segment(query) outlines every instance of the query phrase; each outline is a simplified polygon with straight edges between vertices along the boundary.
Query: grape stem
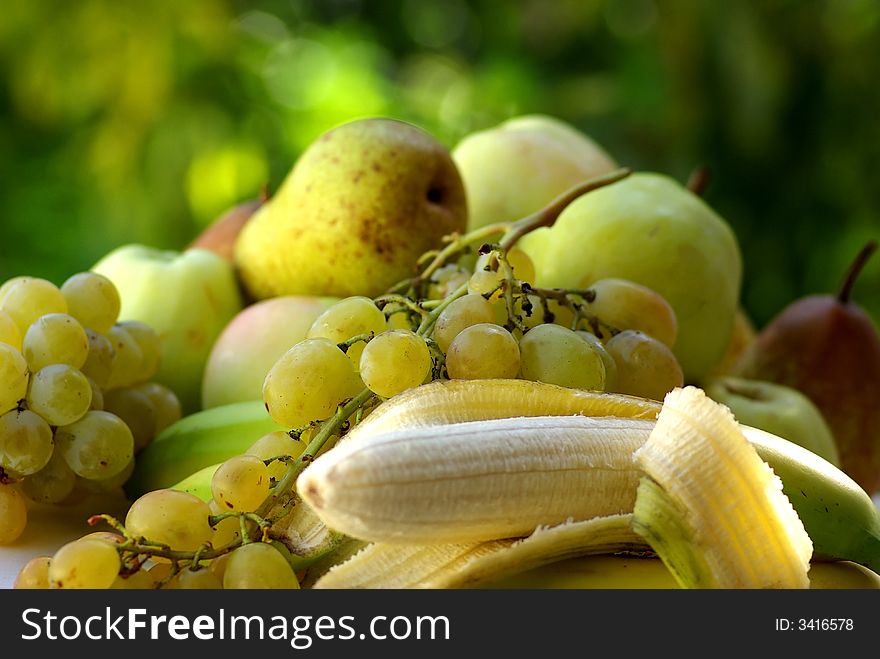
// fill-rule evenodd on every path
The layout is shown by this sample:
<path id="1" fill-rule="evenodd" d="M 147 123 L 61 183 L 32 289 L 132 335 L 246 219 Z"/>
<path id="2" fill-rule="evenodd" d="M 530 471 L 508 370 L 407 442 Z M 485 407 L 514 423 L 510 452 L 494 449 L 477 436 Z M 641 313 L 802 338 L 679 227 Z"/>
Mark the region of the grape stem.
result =
<path id="1" fill-rule="evenodd" d="M 322 423 L 320 429 L 306 447 L 303 453 L 288 467 L 283 476 L 267 498 L 256 511 L 257 517 L 264 517 L 274 506 L 279 504 L 283 505 L 291 496 L 295 479 L 323 446 L 333 433 L 353 414 L 363 405 L 376 395 L 366 387 L 362 392 L 338 408 L 334 416 Z"/>

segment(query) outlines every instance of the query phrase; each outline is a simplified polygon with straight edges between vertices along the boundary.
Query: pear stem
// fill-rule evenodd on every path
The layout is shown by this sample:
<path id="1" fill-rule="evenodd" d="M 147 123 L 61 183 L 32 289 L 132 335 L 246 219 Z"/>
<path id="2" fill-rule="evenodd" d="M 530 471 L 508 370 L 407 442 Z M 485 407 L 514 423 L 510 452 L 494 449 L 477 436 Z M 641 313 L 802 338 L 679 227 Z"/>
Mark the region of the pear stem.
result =
<path id="1" fill-rule="evenodd" d="M 872 254 L 876 251 L 878 244 L 876 240 L 871 240 L 860 251 L 850 266 L 844 278 L 843 284 L 837 296 L 838 300 L 843 304 L 849 303 L 852 289 L 856 281 L 864 266 Z"/>
<path id="2" fill-rule="evenodd" d="M 701 198 L 711 180 L 711 172 L 707 166 L 700 166 L 692 172 L 687 182 L 686 186 L 689 191 Z"/>
<path id="3" fill-rule="evenodd" d="M 619 181 L 631 174 L 632 170 L 628 168 L 621 168 L 602 176 L 590 179 L 571 188 L 554 199 L 549 205 L 534 213 L 510 224 L 499 243 L 500 247 L 507 251 L 523 236 L 538 228 L 552 226 L 561 213 L 576 199 L 584 194 Z"/>

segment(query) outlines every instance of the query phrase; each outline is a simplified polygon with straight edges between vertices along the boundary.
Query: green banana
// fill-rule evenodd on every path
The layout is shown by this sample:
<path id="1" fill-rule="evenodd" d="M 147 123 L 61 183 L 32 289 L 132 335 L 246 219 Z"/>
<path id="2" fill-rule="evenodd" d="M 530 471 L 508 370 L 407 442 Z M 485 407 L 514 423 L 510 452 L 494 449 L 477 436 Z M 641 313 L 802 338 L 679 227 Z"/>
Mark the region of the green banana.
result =
<path id="1" fill-rule="evenodd" d="M 199 470 L 174 485 L 170 489 L 176 490 L 189 493 L 194 495 L 206 502 L 210 501 L 213 497 L 211 486 L 211 482 L 214 474 L 221 463 L 210 465 L 209 466 Z"/>
<path id="2" fill-rule="evenodd" d="M 162 431 L 149 445 L 136 456 L 135 470 L 124 488 L 128 497 L 134 499 L 149 491 L 169 487 L 197 471 L 242 453 L 252 444 L 263 435 L 276 430 L 286 430 L 270 418 L 261 399 L 221 406 L 198 412 L 184 417 Z"/>
<path id="3" fill-rule="evenodd" d="M 853 561 L 880 573 L 880 510 L 862 488 L 841 470 L 807 449 L 767 432 L 747 426 L 741 426 L 744 434 L 764 461 L 768 463 L 782 482 L 783 490 L 795 509 L 813 543 L 814 556 L 818 558 Z"/>

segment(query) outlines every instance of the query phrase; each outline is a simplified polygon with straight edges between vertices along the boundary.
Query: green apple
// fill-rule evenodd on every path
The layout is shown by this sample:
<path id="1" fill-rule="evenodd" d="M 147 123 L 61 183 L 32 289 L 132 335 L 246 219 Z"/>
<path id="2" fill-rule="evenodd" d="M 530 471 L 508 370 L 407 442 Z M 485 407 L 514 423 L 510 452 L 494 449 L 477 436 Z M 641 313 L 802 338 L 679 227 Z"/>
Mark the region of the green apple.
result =
<path id="1" fill-rule="evenodd" d="M 675 311 L 679 331 L 673 350 L 682 367 L 686 382 L 698 382 L 712 370 L 721 359 L 729 342 L 738 305 L 742 275 L 742 260 L 737 240 L 729 225 L 702 200 L 672 179 L 658 174 L 636 173 L 616 183 L 583 195 L 565 209 L 552 227 L 539 229 L 523 238 L 519 244 L 534 260 L 538 286 L 583 289 L 600 279 L 611 278 L 627 279 L 651 288 L 665 298 Z"/>
<path id="2" fill-rule="evenodd" d="M 293 345 L 304 339 L 313 321 L 325 310 L 335 302 L 338 298 L 306 296 L 279 296 L 250 305 L 237 314 L 225 327 L 215 342 L 207 361 L 202 386 L 202 407 L 206 409 L 230 403 L 260 399 L 265 376 L 274 363 Z"/>
<path id="3" fill-rule="evenodd" d="M 234 257 L 242 282 L 252 298 L 258 300 L 281 295 L 376 296 L 403 279 L 415 275 L 415 264 L 421 255 L 442 245 L 443 236 L 466 229 L 466 204 L 462 182 L 448 149 L 430 134 L 408 123 L 382 117 L 350 121 L 323 134 L 303 153 L 275 195 L 250 218 L 236 240 Z"/>
<path id="4" fill-rule="evenodd" d="M 714 400 L 727 406 L 740 423 L 758 428 L 789 440 L 817 454 L 836 466 L 841 466 L 835 439 L 819 409 L 803 394 L 794 388 L 765 381 L 726 376 L 713 379 L 706 383 L 705 392 Z"/>
<path id="5" fill-rule="evenodd" d="M 464 181 L 469 211 L 469 230 L 490 224 L 517 220 L 543 207 L 569 188 L 590 178 L 613 171 L 617 166 L 613 159 L 595 142 L 576 128 L 558 119 L 543 115 L 525 115 L 505 122 L 495 127 L 468 135 L 453 149 L 453 157 Z"/>
<path id="6" fill-rule="evenodd" d="M 232 264 L 213 252 L 205 249 L 190 249 L 183 252 L 161 250 L 141 245 L 130 244 L 116 249 L 100 260 L 92 269 L 113 281 L 119 291 L 121 299 L 120 320 L 139 320 L 154 328 L 161 340 L 161 362 L 154 380 L 171 388 L 177 394 L 185 414 L 199 409 L 202 378 L 206 362 L 214 341 L 229 321 L 242 307 L 242 301 Z"/>

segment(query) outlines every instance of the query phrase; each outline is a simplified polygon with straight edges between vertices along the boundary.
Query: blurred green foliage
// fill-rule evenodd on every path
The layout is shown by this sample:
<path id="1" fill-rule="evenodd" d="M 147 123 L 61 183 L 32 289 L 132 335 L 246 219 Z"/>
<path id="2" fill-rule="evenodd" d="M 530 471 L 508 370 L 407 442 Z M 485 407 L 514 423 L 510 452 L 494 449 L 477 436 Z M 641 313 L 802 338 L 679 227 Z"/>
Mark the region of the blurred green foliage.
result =
<path id="1" fill-rule="evenodd" d="M 179 250 L 230 204 L 256 196 L 264 183 L 277 187 L 303 148 L 328 127 L 361 115 L 387 114 L 414 121 L 452 147 L 464 134 L 521 113 L 547 112 L 575 124 L 603 144 L 624 165 L 668 173 L 684 181 L 696 166 L 708 165 L 713 175 L 706 199 L 730 222 L 739 237 L 745 259 L 744 306 L 759 325 L 800 294 L 836 289 L 850 259 L 868 238 L 880 238 L 880 85 L 880 3 L 874 0 L 716 2 L 692 0 L 530 0 L 467 2 L 460 0 L 204 0 L 132 2 L 113 0 L 4 0 L 0 24 L 0 223 L 0 280 L 20 273 L 43 276 L 58 282 L 122 243 L 137 242 Z M 880 256 L 866 269 L 855 296 L 880 319 Z"/>

